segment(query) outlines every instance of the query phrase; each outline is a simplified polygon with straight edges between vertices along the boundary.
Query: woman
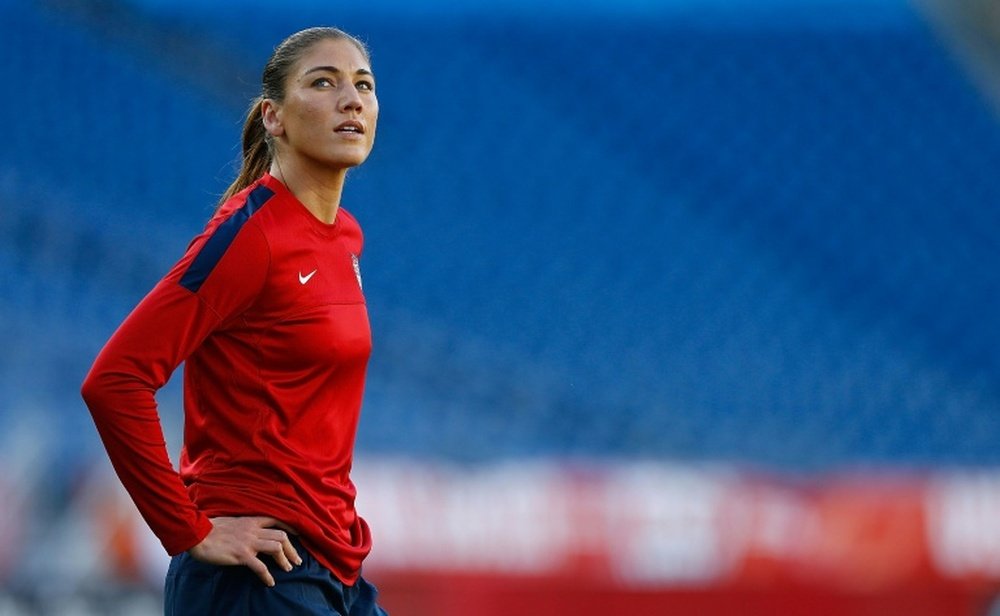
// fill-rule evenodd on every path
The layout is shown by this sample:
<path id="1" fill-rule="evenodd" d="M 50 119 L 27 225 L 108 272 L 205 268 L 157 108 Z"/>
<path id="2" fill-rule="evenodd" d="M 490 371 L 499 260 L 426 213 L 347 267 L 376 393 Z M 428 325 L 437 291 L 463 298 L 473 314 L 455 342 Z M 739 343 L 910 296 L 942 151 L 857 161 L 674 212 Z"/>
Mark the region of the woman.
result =
<path id="1" fill-rule="evenodd" d="M 354 510 L 355 489 L 349 476 L 371 338 L 358 265 L 363 236 L 355 219 L 339 205 L 347 170 L 364 162 L 372 148 L 379 109 L 368 54 L 360 41 L 334 28 L 312 28 L 292 35 L 278 46 L 262 72 L 262 95 L 256 99 L 243 128 L 243 167 L 211 220 L 174 267 L 137 306 L 102 349 L 81 390 L 114 466 L 142 515 L 172 557 L 166 580 L 167 614 L 338 614 L 357 616 L 385 613 L 375 603 L 375 589 L 360 576 L 361 563 L 372 547 L 368 527 Z M 169 460 L 153 395 L 184 360 L 185 427 L 179 474 Z"/>

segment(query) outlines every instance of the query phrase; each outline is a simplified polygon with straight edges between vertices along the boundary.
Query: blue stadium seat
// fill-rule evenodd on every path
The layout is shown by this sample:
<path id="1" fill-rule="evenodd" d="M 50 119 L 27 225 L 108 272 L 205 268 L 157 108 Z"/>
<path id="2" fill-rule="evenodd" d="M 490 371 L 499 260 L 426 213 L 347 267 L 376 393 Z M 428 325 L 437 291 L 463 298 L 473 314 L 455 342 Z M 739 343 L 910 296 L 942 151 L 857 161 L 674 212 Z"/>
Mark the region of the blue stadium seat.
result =
<path id="1" fill-rule="evenodd" d="M 359 444 L 364 450 L 476 461 L 514 455 L 707 459 L 807 470 L 857 464 L 994 464 L 1000 461 L 1000 299 L 996 284 L 1000 189 L 990 176 L 1000 153 L 1000 125 L 987 103 L 917 14 L 874 28 L 849 19 L 829 24 L 745 24 L 707 19 L 620 22 L 444 19 L 406 24 L 361 17 L 345 25 L 372 45 L 382 108 L 378 144 L 370 162 L 352 173 L 345 200 L 367 231 L 363 271 L 376 342 Z M 1 10 L 0 35 L 16 49 L 9 76 L 40 96 L 16 111 L 24 120 L 0 158 L 3 216 L 0 223 L 0 274 L 5 282 L 4 342 L 23 341 L 14 328 L 60 337 L 46 348 L 16 347 L 57 398 L 52 414 L 83 414 L 75 391 L 86 365 L 119 320 L 181 252 L 225 187 L 244 109 L 222 106 L 213 92 L 193 90 L 149 58 L 152 50 L 121 46 L 69 18 L 16 2 Z M 193 40 L 209 36 L 256 70 L 273 44 L 318 13 L 224 21 L 206 10 L 179 24 Z M 12 400 L 17 379 L 4 378 L 0 400 Z"/>

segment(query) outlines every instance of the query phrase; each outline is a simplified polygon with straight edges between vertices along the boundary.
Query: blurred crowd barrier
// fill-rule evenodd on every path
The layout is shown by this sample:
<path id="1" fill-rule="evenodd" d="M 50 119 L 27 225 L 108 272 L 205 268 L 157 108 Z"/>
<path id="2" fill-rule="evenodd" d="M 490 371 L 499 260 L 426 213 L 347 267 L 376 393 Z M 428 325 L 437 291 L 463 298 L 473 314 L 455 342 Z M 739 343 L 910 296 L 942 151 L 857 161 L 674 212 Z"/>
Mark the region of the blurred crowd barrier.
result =
<path id="1" fill-rule="evenodd" d="M 994 603 L 1000 584 L 1000 472 L 942 471 L 923 473 L 838 473 L 823 477 L 765 474 L 720 465 L 678 466 L 662 463 L 620 462 L 598 465 L 530 460 L 473 467 L 380 458 L 360 460 L 355 469 L 359 510 L 372 527 L 376 545 L 365 566 L 365 575 L 380 587 L 384 604 L 394 616 L 502 615 L 715 614 L 982 616 L 1000 614 Z M 11 525 L 0 527 L 1 615 L 64 613 L 91 614 L 156 613 L 167 559 L 110 472 L 100 464 L 82 483 L 64 519 L 51 521 L 43 533 L 31 530 L 30 520 L 21 520 L 22 542 Z M 14 519 L 23 500 L 5 484 L 4 511 Z M 88 601 L 91 608 L 66 612 L 66 600 Z M 127 597 L 141 597 L 150 611 L 139 613 Z M 4 608 L 3 596 L 19 598 L 20 611 Z"/>
<path id="2" fill-rule="evenodd" d="M 464 469 L 378 460 L 358 468 L 359 506 L 375 531 L 376 543 L 367 574 L 381 583 L 386 604 L 401 616 L 476 614 L 482 616 L 506 614 L 759 614 L 812 615 L 899 614 L 937 616 L 999 613 L 990 606 L 1000 581 L 1000 474 L 993 472 L 937 472 L 926 474 L 845 473 L 807 480 L 719 467 L 681 467 L 648 463 L 621 463 L 600 467 L 526 463 Z"/>

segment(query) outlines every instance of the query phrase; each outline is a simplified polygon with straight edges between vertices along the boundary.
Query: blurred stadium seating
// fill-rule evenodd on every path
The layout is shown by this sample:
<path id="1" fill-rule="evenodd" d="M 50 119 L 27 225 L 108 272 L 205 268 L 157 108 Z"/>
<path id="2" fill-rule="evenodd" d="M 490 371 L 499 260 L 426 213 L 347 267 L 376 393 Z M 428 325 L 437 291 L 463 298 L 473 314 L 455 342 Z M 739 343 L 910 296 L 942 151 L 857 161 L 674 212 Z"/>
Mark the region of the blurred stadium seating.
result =
<path id="1" fill-rule="evenodd" d="M 486 463 L 522 458 L 726 463 L 780 473 L 813 473 L 872 467 L 915 470 L 992 467 L 1000 461 L 1000 243 L 1000 184 L 990 178 L 1000 156 L 997 112 L 922 14 L 901 0 L 834 2 L 628 2 L 576 11 L 574 3 L 461 5 L 440 0 L 418 10 L 399 1 L 333 10 L 318 0 L 236 10 L 237 3 L 53 0 L 0 3 L 6 145 L 0 155 L 0 427 L 10 434 L 32 418 L 45 427 L 44 520 L 71 498 L 80 474 L 102 454 L 77 388 L 102 342 L 200 229 L 231 176 L 242 115 L 272 45 L 297 28 L 329 22 L 361 35 L 372 47 L 382 113 L 375 153 L 349 180 L 345 205 L 362 221 L 367 241 L 362 268 L 376 342 L 359 441 L 360 454 L 454 463 Z M 162 396 L 164 418 L 180 422 L 176 392 Z"/>

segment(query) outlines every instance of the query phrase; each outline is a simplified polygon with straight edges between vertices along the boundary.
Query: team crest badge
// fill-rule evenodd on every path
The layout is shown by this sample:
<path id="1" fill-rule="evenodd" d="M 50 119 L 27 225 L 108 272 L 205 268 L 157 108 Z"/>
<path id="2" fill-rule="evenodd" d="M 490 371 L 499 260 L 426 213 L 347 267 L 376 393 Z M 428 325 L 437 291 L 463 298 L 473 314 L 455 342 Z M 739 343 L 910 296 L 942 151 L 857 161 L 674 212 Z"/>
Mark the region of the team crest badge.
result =
<path id="1" fill-rule="evenodd" d="M 352 253 L 351 254 L 353 269 L 359 286 L 363 291 L 362 277 L 361 277 L 359 261 L 358 256 Z"/>

